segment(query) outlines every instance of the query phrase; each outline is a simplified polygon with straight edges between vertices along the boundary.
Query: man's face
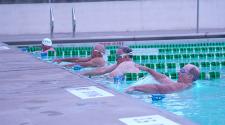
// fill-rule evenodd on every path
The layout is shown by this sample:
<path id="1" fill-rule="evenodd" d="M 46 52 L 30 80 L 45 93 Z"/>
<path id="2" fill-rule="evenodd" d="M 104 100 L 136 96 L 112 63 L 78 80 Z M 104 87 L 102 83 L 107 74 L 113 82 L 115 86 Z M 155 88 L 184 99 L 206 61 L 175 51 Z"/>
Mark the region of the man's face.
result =
<path id="1" fill-rule="evenodd" d="M 92 56 L 96 57 L 101 56 L 103 56 L 105 54 L 103 53 L 99 50 L 96 48 L 93 50 L 92 51 Z"/>
<path id="2" fill-rule="evenodd" d="M 124 54 L 125 54 L 122 49 L 118 49 L 116 53 L 116 59 L 117 63 L 122 63 L 124 60 Z"/>
<path id="3" fill-rule="evenodd" d="M 92 56 L 96 57 L 101 56 L 103 56 L 105 52 L 104 47 L 100 45 L 96 45 L 93 50 L 92 52 Z"/>
<path id="4" fill-rule="evenodd" d="M 94 49 L 93 51 L 92 49 L 92 56 L 96 57 L 97 56 L 98 56 L 100 52 L 99 51 Z"/>
<path id="5" fill-rule="evenodd" d="M 50 49 L 52 47 L 50 46 L 46 46 L 42 44 L 42 48 L 44 51 Z"/>
<path id="6" fill-rule="evenodd" d="M 186 82 L 193 79 L 193 74 L 190 73 L 190 69 L 192 68 L 188 66 L 184 66 L 183 69 L 182 67 L 178 73 L 178 81 L 181 81 Z"/>

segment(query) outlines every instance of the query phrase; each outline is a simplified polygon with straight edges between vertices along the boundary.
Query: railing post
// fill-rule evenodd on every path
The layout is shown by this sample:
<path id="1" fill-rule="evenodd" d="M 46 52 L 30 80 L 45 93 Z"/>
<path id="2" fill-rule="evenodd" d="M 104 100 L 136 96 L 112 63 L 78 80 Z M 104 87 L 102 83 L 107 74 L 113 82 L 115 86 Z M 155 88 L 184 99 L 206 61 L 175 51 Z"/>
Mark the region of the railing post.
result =
<path id="1" fill-rule="evenodd" d="M 76 23 L 75 14 L 75 10 L 76 9 L 72 8 L 72 25 L 73 37 L 75 37 L 76 27 Z"/>
<path id="2" fill-rule="evenodd" d="M 197 17 L 196 28 L 196 33 L 199 33 L 199 0 L 197 0 L 197 15 L 196 19 Z"/>
<path id="3" fill-rule="evenodd" d="M 50 35 L 52 39 L 54 32 L 54 19 L 53 10 L 54 9 L 50 8 Z"/>

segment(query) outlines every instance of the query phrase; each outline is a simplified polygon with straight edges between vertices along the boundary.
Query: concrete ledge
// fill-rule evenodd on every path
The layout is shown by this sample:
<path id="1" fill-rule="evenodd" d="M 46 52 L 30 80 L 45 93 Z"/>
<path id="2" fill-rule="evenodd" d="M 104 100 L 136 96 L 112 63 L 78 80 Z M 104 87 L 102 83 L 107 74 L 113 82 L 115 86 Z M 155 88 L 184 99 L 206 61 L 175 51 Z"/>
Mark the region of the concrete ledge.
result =
<path id="1" fill-rule="evenodd" d="M 126 41 L 133 41 L 152 40 L 162 40 L 189 39 L 195 39 L 220 38 L 224 38 L 225 36 L 225 32 L 219 32 L 207 33 L 209 32 L 203 33 L 193 33 L 167 34 L 155 34 L 157 35 L 150 33 L 145 35 L 141 35 L 141 33 L 137 32 L 128 32 L 130 33 L 123 32 L 122 31 L 120 35 L 114 35 L 119 33 L 111 33 L 111 36 L 104 35 L 110 33 L 99 33 L 99 35 L 93 37 L 91 33 L 87 33 L 86 32 L 85 37 L 82 37 L 82 35 L 78 34 L 78 36 L 74 38 L 72 37 L 56 37 L 51 39 L 57 44 L 62 43 L 75 43 L 94 42 L 107 42 Z M 36 35 L 37 39 L 14 39 L 2 41 L 5 43 L 9 45 L 21 45 L 36 44 L 40 44 L 40 41 L 45 37 L 42 35 L 40 36 Z"/>

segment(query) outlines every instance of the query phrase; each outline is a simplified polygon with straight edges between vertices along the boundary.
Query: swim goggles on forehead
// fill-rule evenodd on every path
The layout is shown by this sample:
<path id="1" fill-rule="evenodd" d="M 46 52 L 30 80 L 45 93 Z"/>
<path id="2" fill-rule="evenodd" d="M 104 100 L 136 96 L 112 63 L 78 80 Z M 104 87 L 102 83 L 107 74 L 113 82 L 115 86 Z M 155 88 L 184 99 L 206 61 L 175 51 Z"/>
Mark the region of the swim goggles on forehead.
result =
<path id="1" fill-rule="evenodd" d="M 104 54 L 104 53 L 98 50 L 94 49 L 93 51 L 101 53 L 103 56 Z"/>
<path id="2" fill-rule="evenodd" d="M 132 52 L 129 53 L 121 54 L 122 55 L 116 54 L 116 59 L 123 58 L 128 55 L 132 55 Z"/>

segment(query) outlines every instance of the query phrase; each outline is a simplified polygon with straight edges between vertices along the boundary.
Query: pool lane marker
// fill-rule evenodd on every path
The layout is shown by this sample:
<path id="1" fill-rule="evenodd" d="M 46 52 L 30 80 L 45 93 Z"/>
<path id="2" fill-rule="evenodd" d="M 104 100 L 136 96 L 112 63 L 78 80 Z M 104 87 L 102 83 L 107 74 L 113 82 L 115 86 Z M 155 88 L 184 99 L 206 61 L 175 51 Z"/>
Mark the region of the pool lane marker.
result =
<path id="1" fill-rule="evenodd" d="M 136 117 L 120 118 L 119 120 L 127 125 L 179 125 L 181 124 L 175 123 L 175 122 L 168 119 L 162 116 L 158 115 L 150 115 L 148 116 L 142 116 Z"/>
<path id="2" fill-rule="evenodd" d="M 101 97 L 109 97 L 114 96 L 114 95 L 108 92 L 96 87 L 97 86 L 87 86 L 89 87 L 85 87 L 69 88 L 65 89 L 72 94 L 82 99 L 98 98 Z"/>
<path id="3" fill-rule="evenodd" d="M 142 54 L 147 55 L 159 55 L 159 51 L 158 48 L 148 48 L 148 52 L 146 52 L 146 48 L 133 48 L 132 51 L 133 49 L 132 53 L 136 55 L 144 55 Z M 152 53 L 149 53 L 150 52 Z"/>
<path id="4" fill-rule="evenodd" d="M 9 47 L 5 46 L 0 46 L 0 50 L 6 50 L 11 49 Z"/>

